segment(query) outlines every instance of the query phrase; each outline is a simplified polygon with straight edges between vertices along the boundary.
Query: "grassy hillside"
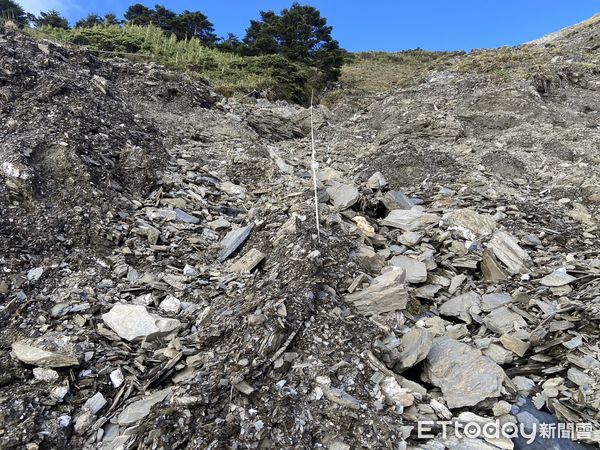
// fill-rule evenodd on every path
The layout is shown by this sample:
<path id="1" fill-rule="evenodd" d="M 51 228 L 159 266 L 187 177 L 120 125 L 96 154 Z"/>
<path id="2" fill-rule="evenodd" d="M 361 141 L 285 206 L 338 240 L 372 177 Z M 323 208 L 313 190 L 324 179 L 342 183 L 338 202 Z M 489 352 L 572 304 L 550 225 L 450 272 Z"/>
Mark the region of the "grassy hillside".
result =
<path id="1" fill-rule="evenodd" d="M 319 89 L 322 83 L 320 74 L 316 69 L 294 63 L 280 56 L 262 56 L 244 57 L 203 46 L 197 38 L 178 41 L 175 36 L 167 37 L 161 29 L 151 26 L 127 25 L 123 27 L 115 26 L 98 26 L 90 28 L 77 28 L 68 30 L 46 27 L 28 30 L 34 37 L 50 39 L 75 48 L 87 49 L 104 58 L 119 56 L 145 61 L 153 61 L 172 68 L 183 70 L 193 76 L 200 76 L 209 79 L 217 91 L 227 96 L 244 95 L 256 92 L 262 96 L 273 99 L 284 99 L 299 103 L 307 103 L 312 87 Z"/>

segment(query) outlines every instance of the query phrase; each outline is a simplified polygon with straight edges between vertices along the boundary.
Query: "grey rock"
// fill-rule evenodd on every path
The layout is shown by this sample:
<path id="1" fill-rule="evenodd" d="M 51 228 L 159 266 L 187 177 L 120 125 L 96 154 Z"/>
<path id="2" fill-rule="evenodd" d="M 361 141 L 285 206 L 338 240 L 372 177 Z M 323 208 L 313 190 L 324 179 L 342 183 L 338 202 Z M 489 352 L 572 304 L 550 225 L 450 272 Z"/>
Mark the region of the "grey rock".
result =
<path id="1" fill-rule="evenodd" d="M 80 364 L 81 356 L 80 350 L 70 341 L 69 337 L 56 333 L 49 333 L 38 338 L 21 340 L 12 344 L 12 350 L 18 359 L 25 363 L 47 368 L 77 366 Z"/>
<path id="2" fill-rule="evenodd" d="M 429 331 L 418 328 L 414 328 L 400 338 L 400 354 L 399 360 L 394 367 L 394 371 L 402 371 L 414 366 L 426 358 L 433 344 L 433 335 Z"/>
<path id="3" fill-rule="evenodd" d="M 384 188 L 388 184 L 384 176 L 381 172 L 375 172 L 368 180 L 366 184 L 368 188 L 375 190 Z"/>
<path id="4" fill-rule="evenodd" d="M 232 230 L 226 234 L 221 243 L 221 250 L 218 257 L 219 262 L 223 262 L 230 256 L 244 243 L 251 233 L 254 226 L 252 225 L 242 227 Z"/>
<path id="5" fill-rule="evenodd" d="M 404 284 L 405 278 L 405 273 L 401 268 L 397 268 L 381 275 L 374 279 L 371 285 L 362 291 L 358 291 L 346 296 L 346 301 L 354 305 L 357 311 L 362 314 L 368 316 L 405 309 L 409 299 L 409 294 Z"/>
<path id="6" fill-rule="evenodd" d="M 386 193 L 382 200 L 383 203 L 388 210 L 391 211 L 399 209 L 404 210 L 409 210 L 413 208 L 414 204 L 405 194 L 400 191 L 391 191 Z"/>
<path id="7" fill-rule="evenodd" d="M 109 312 L 102 315 L 103 322 L 122 338 L 129 341 L 146 340 L 150 340 L 166 336 L 179 328 L 180 323 L 177 319 L 164 318 L 149 313 L 144 305 L 115 304 Z"/>
<path id="8" fill-rule="evenodd" d="M 444 303 L 439 309 L 440 314 L 446 316 L 457 317 L 464 322 L 471 325 L 474 316 L 481 314 L 481 296 L 475 292 L 468 292 L 452 298 Z"/>
<path id="9" fill-rule="evenodd" d="M 512 274 L 522 274 L 529 273 L 529 268 L 532 264 L 532 261 L 528 253 L 519 246 L 517 240 L 511 235 L 503 231 L 498 230 L 494 234 L 488 245 L 493 252 L 497 259 L 501 261 L 506 266 L 509 273 Z"/>
<path id="10" fill-rule="evenodd" d="M 487 294 L 482 296 L 481 306 L 481 310 L 487 312 L 491 311 L 500 307 L 505 306 L 511 303 L 513 299 L 511 295 L 506 293 L 495 293 L 493 294 Z"/>
<path id="11" fill-rule="evenodd" d="M 98 392 L 86 401 L 83 407 L 88 410 L 93 414 L 96 415 L 100 410 L 106 406 L 107 402 L 102 393 Z"/>
<path id="12" fill-rule="evenodd" d="M 561 268 L 548 275 L 544 277 L 540 280 L 540 284 L 544 286 L 551 287 L 559 287 L 564 286 L 571 283 L 576 280 L 576 277 L 568 274 L 564 268 Z"/>
<path id="13" fill-rule="evenodd" d="M 492 311 L 489 315 L 485 317 L 484 322 L 489 329 L 499 334 L 503 334 L 511 332 L 515 329 L 515 325 L 517 325 L 521 328 L 527 327 L 527 324 L 523 318 L 518 314 L 505 307 L 501 307 Z"/>
<path id="14" fill-rule="evenodd" d="M 415 231 L 420 230 L 431 224 L 437 223 L 440 219 L 438 215 L 430 213 L 426 213 L 415 209 L 407 210 L 397 209 L 390 212 L 386 218 L 381 221 L 382 225 L 388 226 L 401 229 L 405 231 Z"/>
<path id="15" fill-rule="evenodd" d="M 424 371 L 422 375 L 423 379 L 441 388 L 448 407 L 452 409 L 468 406 L 473 406 L 486 399 L 499 397 L 505 376 L 504 371 L 496 363 L 476 349 L 447 337 L 440 337 L 435 340 L 426 360 Z"/>
<path id="16" fill-rule="evenodd" d="M 175 208 L 174 210 L 176 214 L 176 220 L 179 221 L 192 224 L 196 224 L 200 222 L 200 219 L 187 213 L 179 208 Z"/>
<path id="17" fill-rule="evenodd" d="M 163 390 L 155 392 L 147 396 L 128 405 L 117 417 L 117 424 L 126 426 L 134 424 L 145 417 L 150 413 L 152 407 L 166 399 L 168 395 L 173 391 L 170 387 Z"/>
<path id="18" fill-rule="evenodd" d="M 496 225 L 496 221 L 492 216 L 485 214 L 480 214 L 469 208 L 464 208 L 453 211 L 444 217 L 444 221 L 448 224 L 450 228 L 454 228 L 463 231 L 463 236 L 467 239 L 473 239 L 490 235 L 494 232 Z"/>
<path id="19" fill-rule="evenodd" d="M 403 255 L 399 255 L 394 257 L 390 260 L 390 264 L 394 266 L 402 268 L 406 273 L 406 281 L 410 283 L 422 283 L 427 281 L 427 269 L 425 264 L 413 258 L 408 257 Z"/>
<path id="20" fill-rule="evenodd" d="M 360 197 L 358 189 L 355 186 L 341 183 L 337 183 L 327 188 L 327 192 L 329 196 L 332 203 L 337 210 L 343 210 L 347 209 L 351 207 L 358 201 Z"/>

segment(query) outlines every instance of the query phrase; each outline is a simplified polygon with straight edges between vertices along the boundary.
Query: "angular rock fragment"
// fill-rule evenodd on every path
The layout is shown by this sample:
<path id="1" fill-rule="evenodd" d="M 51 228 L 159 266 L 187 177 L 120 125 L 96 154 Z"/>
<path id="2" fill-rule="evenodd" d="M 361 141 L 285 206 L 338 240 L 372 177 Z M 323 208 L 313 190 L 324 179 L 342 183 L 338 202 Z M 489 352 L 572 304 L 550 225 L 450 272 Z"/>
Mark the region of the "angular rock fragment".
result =
<path id="1" fill-rule="evenodd" d="M 158 391 L 146 396 L 145 397 L 130 404 L 117 416 L 117 423 L 120 425 L 127 426 L 133 424 L 147 416 L 150 412 L 153 406 L 161 402 L 173 391 L 170 387 L 163 390 Z"/>
<path id="2" fill-rule="evenodd" d="M 440 337 L 435 340 L 426 361 L 422 379 L 441 388 L 444 398 L 451 409 L 475 405 L 487 398 L 495 398 L 500 396 L 502 386 L 505 376 L 504 372 L 497 364 L 487 357 L 483 356 L 480 351 L 469 346 L 447 337 Z"/>
<path id="3" fill-rule="evenodd" d="M 394 257 L 390 260 L 390 265 L 402 268 L 406 274 L 406 282 L 411 283 L 422 283 L 427 281 L 427 268 L 425 264 L 413 258 L 408 257 L 403 255 L 399 255 Z"/>
<path id="4" fill-rule="evenodd" d="M 261 263 L 265 256 L 263 253 L 256 249 L 251 249 L 231 266 L 230 270 L 237 273 L 247 273 L 252 271 L 257 265 Z"/>
<path id="5" fill-rule="evenodd" d="M 376 189 L 380 189 L 384 188 L 388 184 L 384 176 L 381 172 L 376 172 L 368 179 L 366 184 L 368 188 L 376 190 Z"/>
<path id="6" fill-rule="evenodd" d="M 496 226 L 496 221 L 492 216 L 485 214 L 480 214 L 469 208 L 454 210 L 446 216 L 444 216 L 444 221 L 446 221 L 450 229 L 457 229 L 462 231 L 465 238 L 470 240 L 491 235 L 494 231 Z"/>
<path id="7" fill-rule="evenodd" d="M 174 210 L 176 214 L 175 220 L 186 223 L 195 224 L 199 223 L 200 219 L 187 213 L 179 208 L 175 208 Z"/>
<path id="8" fill-rule="evenodd" d="M 444 303 L 439 309 L 440 314 L 447 316 L 457 317 L 464 322 L 471 325 L 474 316 L 481 314 L 481 296 L 475 292 L 467 292 L 467 293 L 454 297 Z"/>
<path id="9" fill-rule="evenodd" d="M 414 397 L 407 389 L 400 386 L 394 377 L 386 377 L 381 381 L 380 386 L 381 391 L 383 394 L 386 404 L 392 406 L 399 406 L 406 407 L 411 406 L 414 402 Z"/>
<path id="10" fill-rule="evenodd" d="M 403 193 L 399 191 L 391 191 L 386 193 L 382 200 L 383 203 L 388 210 L 391 211 L 399 209 L 402 210 L 408 210 L 413 209 L 414 205 L 410 199 Z"/>
<path id="11" fill-rule="evenodd" d="M 219 262 L 223 262 L 239 248 L 246 240 L 249 236 L 253 228 L 253 225 L 249 225 L 247 226 L 241 227 L 231 231 L 226 234 L 221 243 L 221 250 L 218 257 Z"/>
<path id="12" fill-rule="evenodd" d="M 492 238 L 488 244 L 488 248 L 492 250 L 497 259 L 501 261 L 506 266 L 509 273 L 514 275 L 519 274 L 529 273 L 529 268 L 532 264 L 532 261 L 528 253 L 519 246 L 517 240 L 511 235 L 503 231 L 499 230 L 494 233 Z"/>
<path id="13" fill-rule="evenodd" d="M 481 306 L 481 310 L 487 312 L 491 311 L 502 306 L 512 303 L 513 299 L 511 295 L 506 293 L 497 293 L 493 294 L 487 294 L 482 296 Z"/>
<path id="14" fill-rule="evenodd" d="M 500 341 L 505 348 L 521 357 L 523 357 L 529 348 L 530 344 L 519 339 L 511 335 L 507 334 L 504 334 L 500 337 Z"/>
<path id="15" fill-rule="evenodd" d="M 47 333 L 46 335 L 33 339 L 23 339 L 12 344 L 12 350 L 18 359 L 24 363 L 47 368 L 76 366 L 80 364 L 81 356 L 81 352 L 78 347 L 71 342 L 69 337 L 56 333 Z"/>
<path id="16" fill-rule="evenodd" d="M 357 311 L 362 314 L 368 316 L 405 309 L 409 299 L 409 294 L 404 284 L 405 278 L 405 273 L 402 269 L 398 268 L 381 275 L 374 279 L 371 285 L 362 291 L 358 291 L 346 296 L 346 301 L 354 305 Z"/>
<path id="17" fill-rule="evenodd" d="M 180 325 L 180 321 L 175 319 L 165 318 L 155 315 L 149 313 L 144 305 L 115 304 L 109 312 L 102 315 L 103 322 L 122 338 L 129 341 L 146 340 L 150 340 L 166 336 L 178 329 Z"/>
<path id="18" fill-rule="evenodd" d="M 551 287 L 559 287 L 564 286 L 571 283 L 576 280 L 576 277 L 568 274 L 564 268 L 561 268 L 548 275 L 547 275 L 540 280 L 540 284 L 544 286 Z"/>
<path id="19" fill-rule="evenodd" d="M 429 225 L 439 222 L 439 216 L 431 213 L 427 213 L 414 209 L 409 210 L 397 209 L 391 211 L 386 218 L 381 221 L 382 225 L 401 229 L 405 231 L 416 231 L 424 228 Z"/>
<path id="20" fill-rule="evenodd" d="M 492 311 L 489 315 L 485 317 L 484 322 L 489 329 L 497 333 L 502 334 L 510 333 L 516 329 L 516 327 L 521 328 L 525 328 L 527 325 L 523 317 L 506 307 L 501 307 Z"/>
<path id="21" fill-rule="evenodd" d="M 395 372 L 400 372 L 414 366 L 426 358 L 433 344 L 433 336 L 429 331 L 418 328 L 414 328 L 400 338 L 400 347 L 399 360 L 394 367 Z"/>
<path id="22" fill-rule="evenodd" d="M 490 282 L 496 282 L 506 280 L 508 277 L 508 275 L 500 265 L 493 253 L 490 249 L 486 249 L 483 253 L 483 257 L 480 265 L 482 273 L 485 279 Z"/>
<path id="23" fill-rule="evenodd" d="M 358 189 L 355 186 L 346 184 L 337 183 L 327 188 L 327 192 L 332 202 L 334 207 L 338 210 L 343 210 L 347 209 L 351 207 L 358 201 L 360 197 Z"/>

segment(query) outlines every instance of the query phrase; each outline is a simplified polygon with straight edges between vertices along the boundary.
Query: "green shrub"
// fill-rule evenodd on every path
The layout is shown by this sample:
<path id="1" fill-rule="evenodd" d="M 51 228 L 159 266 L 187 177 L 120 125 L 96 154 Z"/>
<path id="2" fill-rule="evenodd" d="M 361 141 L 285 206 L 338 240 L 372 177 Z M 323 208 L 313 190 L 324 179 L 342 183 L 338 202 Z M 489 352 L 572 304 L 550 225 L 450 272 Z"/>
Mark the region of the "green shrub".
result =
<path id="1" fill-rule="evenodd" d="M 67 30 L 44 27 L 30 31 L 35 35 L 78 46 L 93 51 L 99 51 L 101 57 L 110 57 L 112 52 L 117 56 L 141 56 L 169 67 L 187 71 L 192 76 L 200 76 L 210 79 L 216 89 L 224 95 L 232 96 L 254 93 L 272 99 L 283 99 L 302 104 L 309 103 L 311 89 L 320 90 L 325 86 L 326 81 L 324 73 L 313 67 L 294 62 L 280 55 L 243 56 L 206 46 L 197 38 L 178 40 L 174 34 L 169 37 L 158 27 L 133 25 L 115 26 L 98 25 L 88 28 L 78 28 Z"/>

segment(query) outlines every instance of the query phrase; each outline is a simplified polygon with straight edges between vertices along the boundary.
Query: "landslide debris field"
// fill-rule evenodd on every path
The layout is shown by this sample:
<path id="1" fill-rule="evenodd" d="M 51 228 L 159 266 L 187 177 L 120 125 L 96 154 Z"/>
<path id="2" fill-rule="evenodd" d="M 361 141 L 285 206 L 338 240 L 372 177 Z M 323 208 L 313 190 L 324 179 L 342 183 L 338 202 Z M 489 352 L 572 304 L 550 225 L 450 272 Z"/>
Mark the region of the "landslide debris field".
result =
<path id="1" fill-rule="evenodd" d="M 316 231 L 310 140 L 310 110 L 282 102 L 226 99 L 214 93 L 208 84 L 159 67 L 120 60 L 105 61 L 0 27 L 0 448 L 198 449 L 255 448 L 489 450 L 531 448 L 521 441 L 444 437 L 418 439 L 417 421 L 451 420 L 455 425 L 493 420 L 530 424 L 533 417 L 585 424 L 576 447 L 556 439 L 555 448 L 597 448 L 600 438 L 600 254 L 600 168 L 600 27 L 595 19 L 524 47 L 453 56 L 452 69 L 436 71 L 415 85 L 356 95 L 362 88 L 346 84 L 314 110 L 321 236 Z M 548 56 L 539 68 L 527 55 Z M 516 77 L 497 76 L 505 69 Z"/>

